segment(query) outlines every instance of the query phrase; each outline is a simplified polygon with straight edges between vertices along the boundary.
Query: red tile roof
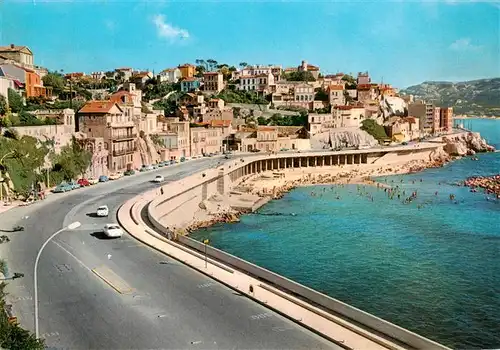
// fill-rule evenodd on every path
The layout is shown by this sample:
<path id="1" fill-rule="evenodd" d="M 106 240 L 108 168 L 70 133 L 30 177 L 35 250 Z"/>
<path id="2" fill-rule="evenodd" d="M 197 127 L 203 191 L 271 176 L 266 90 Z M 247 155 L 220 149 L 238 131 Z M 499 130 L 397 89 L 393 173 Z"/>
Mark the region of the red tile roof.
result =
<path id="1" fill-rule="evenodd" d="M 80 109 L 78 113 L 98 113 L 107 114 L 116 104 L 115 102 L 111 101 L 89 101 Z M 119 106 L 117 106 L 120 110 Z"/>
<path id="2" fill-rule="evenodd" d="M 336 106 L 332 107 L 335 109 L 342 110 L 350 110 L 354 107 L 352 106 L 344 106 L 338 105 L 340 106 Z"/>
<path id="3" fill-rule="evenodd" d="M 276 131 L 276 127 L 263 126 L 259 126 L 257 130 L 258 131 L 262 132 L 262 131 L 266 132 L 267 131 Z"/>
<path id="4" fill-rule="evenodd" d="M 344 90 L 344 86 L 342 85 L 329 85 L 328 89 L 329 88 L 331 90 Z"/>
<path id="5" fill-rule="evenodd" d="M 123 104 L 123 102 L 121 99 L 122 96 L 126 96 L 129 97 L 129 102 L 127 103 L 133 103 L 133 95 L 129 92 L 124 90 L 120 90 L 112 95 L 111 94 L 110 101 L 114 102 L 118 104 Z"/>
<path id="6" fill-rule="evenodd" d="M 229 127 L 231 124 L 231 120 L 211 120 L 211 126 L 214 127 Z"/>
<path id="7" fill-rule="evenodd" d="M 198 80 L 192 77 L 189 77 L 184 79 L 180 82 L 185 81 L 191 82 L 194 81 Z"/>
<path id="8" fill-rule="evenodd" d="M 360 84 L 357 86 L 357 90 L 370 90 L 372 87 L 372 85 L 370 84 Z"/>

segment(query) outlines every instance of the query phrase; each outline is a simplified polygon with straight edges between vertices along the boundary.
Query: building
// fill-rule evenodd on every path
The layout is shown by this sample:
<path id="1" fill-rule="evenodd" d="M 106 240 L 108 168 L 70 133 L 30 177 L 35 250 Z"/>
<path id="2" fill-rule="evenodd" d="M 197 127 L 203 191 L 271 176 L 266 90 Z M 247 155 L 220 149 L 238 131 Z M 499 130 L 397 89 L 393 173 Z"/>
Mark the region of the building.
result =
<path id="1" fill-rule="evenodd" d="M 314 101 L 315 92 L 314 91 L 314 87 L 308 84 L 304 83 L 295 86 L 294 91 L 294 105 L 306 108 L 306 109 L 310 109 L 309 107 L 310 103 Z"/>
<path id="2" fill-rule="evenodd" d="M 271 86 L 275 85 L 274 76 L 271 72 L 266 74 L 250 75 L 244 75 L 240 76 L 240 82 L 238 86 L 238 90 L 248 91 L 252 91 L 263 94 L 271 93 Z"/>
<path id="3" fill-rule="evenodd" d="M 114 172 L 128 170 L 139 166 L 141 164 L 134 164 L 134 159 L 140 158 L 135 155 L 137 151 L 136 139 L 138 136 L 137 128 L 132 116 L 126 116 L 124 112 L 117 103 L 110 101 L 88 101 L 78 112 L 78 116 L 79 130 L 91 138 L 104 138 L 104 148 L 109 151 L 108 158 L 108 165 L 110 170 Z"/>
<path id="4" fill-rule="evenodd" d="M 161 117 L 157 119 L 158 121 L 158 135 L 163 141 L 165 150 L 162 155 L 162 159 L 165 160 L 179 159 L 182 157 L 190 157 L 190 125 L 189 121 L 181 121 L 177 118 L 167 118 Z"/>
<path id="5" fill-rule="evenodd" d="M 327 129 L 334 128 L 334 117 L 332 113 L 324 114 L 318 114 L 310 113 L 308 116 L 309 132 L 311 136 L 326 130 Z"/>
<path id="6" fill-rule="evenodd" d="M 314 79 L 318 79 L 319 78 L 320 68 L 316 66 L 308 64 L 307 61 L 303 60 L 301 63 L 301 65 L 297 67 L 297 71 L 302 72 L 310 72 Z"/>
<path id="7" fill-rule="evenodd" d="M 441 108 L 439 107 L 434 107 L 433 119 L 432 128 L 432 133 L 435 134 L 442 132 L 440 125 L 440 120 Z"/>
<path id="8" fill-rule="evenodd" d="M 268 74 L 272 74 L 274 78 L 274 81 L 277 82 L 281 79 L 281 77 L 283 70 L 281 66 L 279 65 L 270 65 L 266 66 L 262 65 L 251 65 L 242 69 L 239 73 L 238 78 L 241 76 L 250 76 L 261 75 L 263 74 L 267 76 Z"/>
<path id="9" fill-rule="evenodd" d="M 207 72 L 203 74 L 203 82 L 204 80 L 203 90 L 204 92 L 216 94 L 223 90 L 224 87 L 223 74 L 219 72 Z"/>
<path id="10" fill-rule="evenodd" d="M 360 128 L 363 120 L 367 119 L 366 116 L 366 111 L 364 107 L 360 106 L 335 106 L 332 110 L 333 118 L 332 122 L 334 128 L 347 128 L 351 127 L 356 128 Z"/>
<path id="11" fill-rule="evenodd" d="M 344 85 L 332 85 L 328 86 L 327 91 L 329 98 L 329 102 L 331 106 L 341 105 L 345 105 L 346 101 L 344 93 L 345 92 Z"/>
<path id="12" fill-rule="evenodd" d="M 10 46 L 0 46 L 0 55 L 17 63 L 25 67 L 32 68 L 34 65 L 34 59 L 32 51 L 26 46 L 17 46 L 13 44 L 8 45 Z"/>
<path id="13" fill-rule="evenodd" d="M 153 78 L 153 74 L 154 73 L 145 71 L 146 72 L 138 72 L 133 74 L 130 78 L 130 82 L 135 84 L 139 89 L 145 86 L 146 82 L 151 79 Z"/>
<path id="14" fill-rule="evenodd" d="M 223 151 L 222 142 L 222 129 L 218 127 L 213 128 L 210 124 L 201 123 L 203 124 L 192 125 L 194 126 L 190 128 L 191 139 L 190 152 L 191 156 L 202 156 L 207 154 L 211 154 L 218 153 Z"/>
<path id="15" fill-rule="evenodd" d="M 453 127 L 453 108 L 451 107 L 444 107 L 440 108 L 440 128 L 445 132 L 451 132 Z"/>
<path id="16" fill-rule="evenodd" d="M 78 141 L 82 147 L 92 154 L 91 164 L 86 173 L 85 176 L 91 178 L 89 177 L 97 178 L 102 175 L 108 175 L 108 164 L 109 152 L 107 148 L 106 150 L 104 139 L 101 137 L 85 137 L 83 138 L 79 138 Z"/>
<path id="17" fill-rule="evenodd" d="M 133 75 L 134 70 L 132 68 L 128 67 L 121 67 L 115 69 L 115 77 L 122 80 L 123 81 L 128 81 Z"/>
<path id="18" fill-rule="evenodd" d="M 158 81 L 161 83 L 176 83 L 181 79 L 182 75 L 181 70 L 178 68 L 170 68 L 164 70 L 158 74 Z"/>
<path id="19" fill-rule="evenodd" d="M 181 81 L 181 91 L 184 92 L 188 92 L 198 90 L 200 87 L 200 82 L 198 79 L 191 77 L 189 77 L 182 80 Z"/>
<path id="20" fill-rule="evenodd" d="M 240 131 L 238 137 L 241 141 L 240 150 L 246 152 L 252 151 L 253 149 L 257 149 L 263 152 L 277 152 L 283 149 L 305 150 L 310 149 L 310 142 L 307 131 L 302 127 L 292 126 L 288 127 L 280 126 L 259 126 L 255 131 L 244 134 L 246 130 Z"/>
<path id="21" fill-rule="evenodd" d="M 388 135 L 393 141 L 400 142 L 405 142 L 418 139 L 420 136 L 419 118 L 409 117 L 404 118 L 398 117 L 392 117 L 385 125 L 385 129 Z"/>
<path id="22" fill-rule="evenodd" d="M 371 84 L 371 79 L 368 72 L 359 72 L 357 76 L 357 85 L 366 85 Z"/>
<path id="23" fill-rule="evenodd" d="M 14 80 L 15 87 L 19 89 L 23 89 L 25 94 L 23 94 L 26 98 L 35 97 L 42 97 L 46 98 L 51 97 L 51 89 L 44 87 L 39 75 L 32 69 L 21 66 L 16 64 L 9 63 L 0 64 L 0 76 L 6 77 Z"/>
<path id="24" fill-rule="evenodd" d="M 433 132 L 434 120 L 435 113 L 434 109 L 434 105 L 421 100 L 416 101 L 408 104 L 408 115 L 418 118 L 421 131 L 425 131 L 425 132 L 429 133 Z"/>
<path id="25" fill-rule="evenodd" d="M 370 100 L 373 100 L 376 96 L 375 87 L 371 84 L 358 84 L 357 87 L 357 100 L 362 103 L 364 103 Z"/>
<path id="26" fill-rule="evenodd" d="M 181 78 L 192 78 L 195 76 L 196 72 L 196 66 L 187 63 L 179 66 L 178 67 L 179 71 L 180 69 L 181 74 Z"/>
<path id="27" fill-rule="evenodd" d="M 8 106 L 8 90 L 9 88 L 15 90 L 15 87 L 14 80 L 10 78 L 3 76 L 1 76 L 1 70 L 0 73 L 0 95 L 4 96 Z"/>

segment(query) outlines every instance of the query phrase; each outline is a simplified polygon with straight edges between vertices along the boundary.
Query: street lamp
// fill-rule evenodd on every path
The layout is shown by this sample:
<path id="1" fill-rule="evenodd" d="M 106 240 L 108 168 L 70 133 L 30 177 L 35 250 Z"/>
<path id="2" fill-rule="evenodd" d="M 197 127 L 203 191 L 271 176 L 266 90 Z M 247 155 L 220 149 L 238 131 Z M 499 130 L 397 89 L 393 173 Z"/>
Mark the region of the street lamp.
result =
<path id="1" fill-rule="evenodd" d="M 57 231 L 50 236 L 43 244 L 37 254 L 34 267 L 34 311 L 35 315 L 34 318 L 35 328 L 35 332 L 36 338 L 39 338 L 38 311 L 38 301 L 37 278 L 37 273 L 38 263 L 42 252 L 46 245 L 56 236 L 60 233 L 66 230 L 73 230 L 81 226 L 81 223 L 77 221 L 72 223 L 65 227 Z"/>

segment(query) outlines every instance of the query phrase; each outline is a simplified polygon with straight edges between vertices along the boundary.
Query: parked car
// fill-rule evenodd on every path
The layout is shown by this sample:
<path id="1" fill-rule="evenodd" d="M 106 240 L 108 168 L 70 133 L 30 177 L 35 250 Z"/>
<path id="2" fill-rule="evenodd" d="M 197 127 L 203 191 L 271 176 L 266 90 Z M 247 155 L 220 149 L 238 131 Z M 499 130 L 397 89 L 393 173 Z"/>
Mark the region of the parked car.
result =
<path id="1" fill-rule="evenodd" d="M 66 183 L 64 182 L 56 186 L 52 191 L 52 192 L 57 193 L 61 193 L 69 191 L 71 191 L 73 188 Z"/>
<path id="2" fill-rule="evenodd" d="M 101 206 L 99 206 L 96 211 L 96 215 L 99 217 L 107 217 L 109 214 L 109 208 L 105 205 Z"/>
<path id="3" fill-rule="evenodd" d="M 68 183 L 68 186 L 70 186 L 72 190 L 80 188 L 82 186 L 79 183 L 72 181 Z"/>
<path id="4" fill-rule="evenodd" d="M 109 176 L 109 180 L 116 180 L 120 178 L 121 176 L 117 173 L 111 173 Z"/>
<path id="5" fill-rule="evenodd" d="M 103 231 L 105 235 L 106 236 L 110 238 L 117 238 L 122 236 L 123 235 L 123 231 L 119 225 L 117 224 L 106 224 L 104 227 Z"/>
<path id="6" fill-rule="evenodd" d="M 253 148 L 250 152 L 256 153 L 261 151 L 260 150 L 260 149 Z"/>
<path id="7" fill-rule="evenodd" d="M 154 169 L 152 165 L 143 165 L 140 170 L 140 172 L 142 172 L 149 171 Z"/>
<path id="8" fill-rule="evenodd" d="M 91 185 L 94 185 L 98 183 L 99 181 L 100 180 L 93 177 L 90 177 L 88 180 Z"/>
<path id="9" fill-rule="evenodd" d="M 130 176 L 135 174 L 135 170 L 131 169 L 124 172 L 125 177 L 126 176 Z"/>
<path id="10" fill-rule="evenodd" d="M 151 181 L 158 183 L 163 182 L 165 180 L 163 176 L 162 175 L 158 175 Z"/>
<path id="11" fill-rule="evenodd" d="M 181 157 L 180 160 L 180 162 L 182 162 L 186 161 L 186 158 L 185 157 Z"/>
<path id="12" fill-rule="evenodd" d="M 82 187 L 86 187 L 91 185 L 90 181 L 84 178 L 82 178 L 77 181 L 77 183 Z"/>
<path id="13" fill-rule="evenodd" d="M 104 175 L 101 175 L 99 178 L 99 182 L 105 182 L 109 181 L 109 180 L 108 176 Z"/>

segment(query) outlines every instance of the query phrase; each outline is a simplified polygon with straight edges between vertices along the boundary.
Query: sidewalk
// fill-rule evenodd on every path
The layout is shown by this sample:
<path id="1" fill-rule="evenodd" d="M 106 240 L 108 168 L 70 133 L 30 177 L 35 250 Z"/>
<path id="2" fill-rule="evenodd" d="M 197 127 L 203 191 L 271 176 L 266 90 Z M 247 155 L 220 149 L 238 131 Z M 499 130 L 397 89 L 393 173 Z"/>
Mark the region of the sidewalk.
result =
<path id="1" fill-rule="evenodd" d="M 335 315 L 328 313 L 254 278 L 239 271 L 235 270 L 171 241 L 150 230 L 145 231 L 146 225 L 134 214 L 141 211 L 133 205 L 137 204 L 143 206 L 155 197 L 157 193 L 153 191 L 137 197 L 126 202 L 118 211 L 118 220 L 123 228 L 139 241 L 184 263 L 263 304 L 312 329 L 331 339 L 335 342 L 354 349 L 404 349 L 403 347 L 377 335 L 371 333 Z"/>

